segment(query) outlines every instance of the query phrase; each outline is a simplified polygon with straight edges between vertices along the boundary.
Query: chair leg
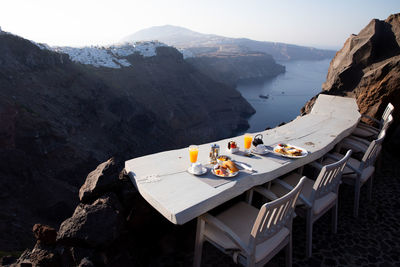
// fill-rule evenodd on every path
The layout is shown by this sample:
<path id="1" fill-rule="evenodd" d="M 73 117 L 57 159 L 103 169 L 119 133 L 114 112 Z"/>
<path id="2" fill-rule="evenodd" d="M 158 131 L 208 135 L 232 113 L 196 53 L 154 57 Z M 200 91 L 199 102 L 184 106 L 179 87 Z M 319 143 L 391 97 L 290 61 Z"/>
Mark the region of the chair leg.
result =
<path id="1" fill-rule="evenodd" d="M 312 241 L 313 227 L 312 214 L 312 210 L 310 209 L 307 210 L 306 229 L 306 255 L 307 257 L 311 257 L 312 253 Z"/>
<path id="2" fill-rule="evenodd" d="M 353 216 L 356 218 L 358 217 L 359 202 L 360 196 L 360 184 L 358 183 L 356 183 L 355 187 L 354 204 Z"/>
<path id="3" fill-rule="evenodd" d="M 204 241 L 204 237 L 203 233 L 204 233 L 205 222 L 199 217 L 197 220 L 197 224 L 196 239 L 195 244 L 194 259 L 193 266 L 195 267 L 199 267 L 201 264 L 202 250 Z"/>
<path id="4" fill-rule="evenodd" d="M 335 204 L 332 208 L 332 231 L 335 235 L 337 232 L 337 225 L 338 209 L 338 199 L 336 199 Z"/>
<path id="5" fill-rule="evenodd" d="M 368 200 L 370 201 L 372 199 L 372 195 L 373 179 L 373 175 L 369 178 L 368 185 Z"/>
<path id="6" fill-rule="evenodd" d="M 285 258 L 286 256 L 285 261 L 286 267 L 291 267 L 292 265 L 292 234 L 290 234 L 289 238 L 289 242 L 286 247 L 285 250 Z"/>

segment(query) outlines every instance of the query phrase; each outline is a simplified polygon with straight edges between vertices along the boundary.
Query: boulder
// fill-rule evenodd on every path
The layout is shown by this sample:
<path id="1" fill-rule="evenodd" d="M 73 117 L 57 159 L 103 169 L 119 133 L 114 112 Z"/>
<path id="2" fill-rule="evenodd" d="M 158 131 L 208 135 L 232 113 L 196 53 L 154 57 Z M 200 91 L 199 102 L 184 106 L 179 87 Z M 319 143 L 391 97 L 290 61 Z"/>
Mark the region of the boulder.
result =
<path id="1" fill-rule="evenodd" d="M 60 244 L 85 247 L 101 247 L 109 245 L 116 239 L 119 237 L 124 223 L 124 219 L 121 213 L 121 206 L 115 194 L 113 193 L 107 193 L 91 204 L 79 204 L 71 218 L 69 218 L 62 223 L 58 232 L 57 240 Z"/>
<path id="2" fill-rule="evenodd" d="M 79 198 L 82 203 L 88 203 L 98 197 L 102 194 L 106 192 L 111 191 L 118 185 L 118 181 L 119 171 L 114 159 L 113 157 L 105 162 L 101 163 L 94 171 L 90 172 L 86 179 L 84 184 L 81 187 L 79 191 Z"/>
<path id="3" fill-rule="evenodd" d="M 78 266 L 79 267 L 90 267 L 94 266 L 93 262 L 91 261 L 86 257 L 84 258 L 83 258 Z"/>
<path id="4" fill-rule="evenodd" d="M 56 242 L 57 235 L 57 231 L 53 228 L 49 226 L 40 224 L 36 224 L 33 226 L 33 230 L 32 230 L 37 241 L 43 244 L 50 245 L 54 245 Z"/>
<path id="5" fill-rule="evenodd" d="M 30 254 L 30 261 L 34 266 L 49 267 L 57 267 L 61 266 L 61 260 L 60 256 L 57 251 L 53 248 L 43 244 L 39 242 L 37 242 L 35 246 L 32 250 Z"/>
<path id="6" fill-rule="evenodd" d="M 348 38 L 343 47 L 336 55 L 330 64 L 326 81 L 322 86 L 322 93 L 325 94 L 355 97 L 361 113 L 380 119 L 383 112 L 389 101 L 395 106 L 394 117 L 395 123 L 400 121 L 400 13 L 388 17 L 385 21 L 374 19 L 357 35 L 352 35 Z M 314 97 L 301 109 L 302 115 L 310 112 L 315 101 L 316 97 Z"/>

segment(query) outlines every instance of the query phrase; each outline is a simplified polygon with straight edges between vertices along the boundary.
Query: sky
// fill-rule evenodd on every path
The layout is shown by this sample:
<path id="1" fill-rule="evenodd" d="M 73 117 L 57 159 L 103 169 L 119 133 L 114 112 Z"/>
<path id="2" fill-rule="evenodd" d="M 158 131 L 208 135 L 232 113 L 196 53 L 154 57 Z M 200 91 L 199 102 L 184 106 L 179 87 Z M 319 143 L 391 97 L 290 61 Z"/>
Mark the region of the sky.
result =
<path id="1" fill-rule="evenodd" d="M 4 30 L 34 41 L 51 45 L 66 46 L 103 45 L 118 42 L 124 37 L 144 28 L 169 24 L 188 28 L 203 33 L 214 34 L 230 37 L 244 37 L 256 40 L 280 42 L 324 48 L 339 49 L 352 32 L 356 34 L 374 18 L 384 20 L 391 14 L 400 12 L 400 0 L 246 0 L 180 0 L 143 0 L 139 1 L 129 0 L 70 0 L 66 1 L 52 0 L 0 0 L 0 27 Z"/>

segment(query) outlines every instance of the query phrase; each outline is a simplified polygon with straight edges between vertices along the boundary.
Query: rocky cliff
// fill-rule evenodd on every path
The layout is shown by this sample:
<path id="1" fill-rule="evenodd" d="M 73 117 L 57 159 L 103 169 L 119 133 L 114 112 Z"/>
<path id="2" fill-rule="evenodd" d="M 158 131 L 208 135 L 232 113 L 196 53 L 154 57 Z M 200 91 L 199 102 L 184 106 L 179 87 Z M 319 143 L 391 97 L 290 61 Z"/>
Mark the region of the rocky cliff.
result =
<path id="1" fill-rule="evenodd" d="M 333 60 L 331 61 L 326 80 L 322 87 L 322 93 L 327 94 L 352 96 L 356 98 L 360 112 L 379 119 L 389 101 L 395 106 L 394 117 L 395 126 L 391 128 L 396 128 L 400 120 L 400 14 L 390 15 L 385 21 L 374 19 L 363 29 L 357 35 L 353 34 L 346 41 L 342 49 L 338 51 Z M 314 102 L 314 98 L 302 109 L 302 113 L 308 113 L 311 109 Z"/>
<path id="2" fill-rule="evenodd" d="M 32 241 L 30 230 L 36 222 L 54 225 L 71 215 L 77 201 L 77 191 L 88 171 L 98 164 L 111 156 L 127 159 L 158 151 L 186 146 L 191 143 L 201 143 L 232 135 L 236 131 L 248 127 L 245 117 L 255 111 L 234 88 L 215 82 L 184 61 L 182 55 L 174 48 L 164 46 L 156 48 L 155 55 L 146 57 L 136 53 L 118 57 L 117 68 L 112 68 L 76 63 L 66 54 L 58 53 L 19 37 L 2 32 L 0 36 L 0 229 L 0 250 L 18 250 L 28 246 Z"/>
<path id="3" fill-rule="evenodd" d="M 269 78 L 277 76 L 277 75 L 285 72 L 285 67 L 275 62 L 271 55 L 257 52 L 249 53 L 233 54 L 231 53 L 218 51 L 214 53 L 207 53 L 202 56 L 187 58 L 186 60 L 203 73 L 208 76 L 219 82 L 233 86 L 236 86 L 238 81 L 242 80 L 258 78 Z"/>

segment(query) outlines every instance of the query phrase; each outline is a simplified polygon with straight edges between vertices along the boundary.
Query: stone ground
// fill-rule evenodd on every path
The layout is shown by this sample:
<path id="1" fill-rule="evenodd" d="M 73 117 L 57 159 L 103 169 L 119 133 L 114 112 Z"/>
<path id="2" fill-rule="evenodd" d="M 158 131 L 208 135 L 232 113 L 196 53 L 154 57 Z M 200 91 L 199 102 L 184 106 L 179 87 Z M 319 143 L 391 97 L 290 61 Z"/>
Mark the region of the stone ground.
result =
<path id="1" fill-rule="evenodd" d="M 336 235 L 331 232 L 331 216 L 330 211 L 314 224 L 313 245 L 313 255 L 310 259 L 305 257 L 305 224 L 303 219 L 299 217 L 294 219 L 293 230 L 293 266 L 400 266 L 400 169 L 399 158 L 394 159 L 384 153 L 375 176 L 372 199 L 368 202 L 366 186 L 361 189 L 360 209 L 358 218 L 352 218 L 353 198 L 353 189 L 343 184 L 340 189 L 338 231 Z M 137 233 L 131 238 L 142 239 L 141 247 L 131 247 L 139 256 L 136 260 L 138 266 L 191 266 L 193 258 L 193 249 L 196 225 L 195 220 L 182 226 L 175 226 L 164 219 L 163 223 L 153 229 L 153 233 Z M 208 243 L 203 248 L 202 266 L 236 266 L 230 257 L 224 254 Z M 266 266 L 284 266 L 284 252 L 280 253 L 270 261 Z M 156 242 L 161 238 L 162 242 Z"/>

